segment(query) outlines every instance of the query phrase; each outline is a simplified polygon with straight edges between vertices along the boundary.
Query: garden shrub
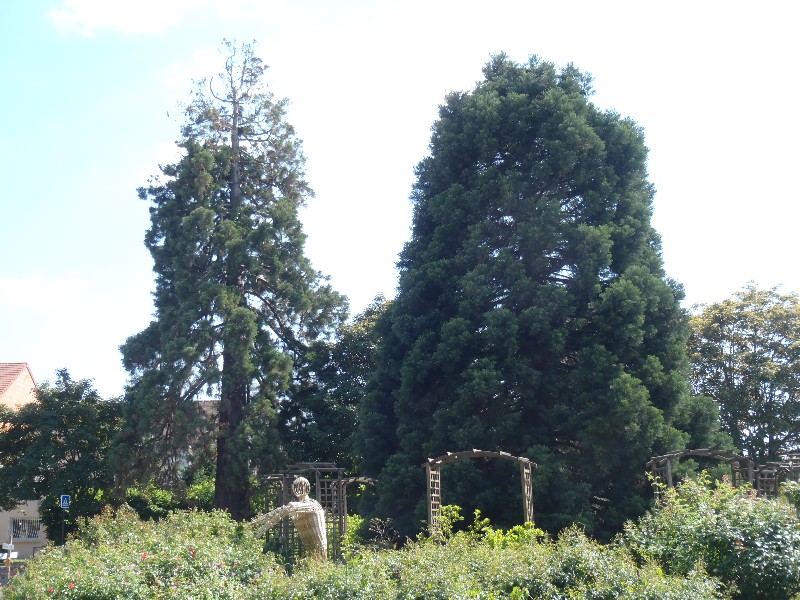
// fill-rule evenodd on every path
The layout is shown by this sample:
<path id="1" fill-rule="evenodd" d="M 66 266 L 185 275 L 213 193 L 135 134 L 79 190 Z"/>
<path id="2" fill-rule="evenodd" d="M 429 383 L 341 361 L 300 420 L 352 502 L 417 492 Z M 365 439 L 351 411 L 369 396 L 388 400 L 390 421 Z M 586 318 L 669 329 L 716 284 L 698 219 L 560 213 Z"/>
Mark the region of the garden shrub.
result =
<path id="1" fill-rule="evenodd" d="M 295 595 L 274 597 L 310 600 L 314 598 L 349 599 L 393 599 L 410 598 L 442 600 L 471 599 L 494 600 L 502 598 L 600 600 L 611 599 L 648 600 L 707 600 L 725 597 L 718 591 L 719 583 L 698 571 L 683 577 L 667 577 L 655 563 L 639 567 L 624 548 L 603 546 L 589 539 L 577 529 L 568 531 L 556 542 L 543 539 L 540 531 L 532 527 L 520 526 L 520 530 L 537 533 L 533 535 L 521 535 L 519 530 L 510 535 L 495 531 L 490 538 L 479 540 L 465 532 L 458 533 L 443 543 L 427 540 L 413 542 L 400 551 L 380 551 L 366 550 L 344 565 L 331 564 L 296 570 L 292 582 Z"/>
<path id="2" fill-rule="evenodd" d="M 347 529 L 343 538 L 342 543 L 343 552 L 348 556 L 364 545 L 368 531 L 368 520 L 358 514 L 347 515 Z"/>
<path id="3" fill-rule="evenodd" d="M 4 592 L 3 600 L 50 598 L 116 599 L 135 600 L 171 598 L 185 600 L 234 599 L 238 600 L 389 599 L 495 600 L 499 599 L 650 600 L 708 600 L 722 598 L 717 581 L 698 570 L 683 576 L 667 576 L 654 562 L 638 565 L 622 545 L 604 546 L 587 538 L 581 531 L 572 528 L 554 542 L 529 523 L 505 532 L 493 529 L 485 519 L 477 519 L 479 526 L 452 535 L 448 540 L 419 539 L 400 551 L 353 545 L 345 562 L 297 562 L 290 577 L 274 554 L 261 552 L 262 543 L 248 528 L 234 522 L 222 512 L 176 511 L 161 520 L 140 521 L 133 510 L 125 506 L 115 513 L 109 510 L 93 520 L 84 522 L 79 534 L 62 547 L 51 546 L 31 560 L 27 572 L 14 579 Z"/>
<path id="4" fill-rule="evenodd" d="M 49 546 L 30 560 L 26 572 L 14 578 L 3 593 L 3 600 L 26 600 L 42 598 L 79 598 L 95 600 L 125 599 L 134 600 L 171 597 L 200 599 L 221 598 L 238 599 L 248 597 L 251 588 L 256 589 L 258 580 L 271 573 L 284 574 L 273 555 L 261 553 L 262 542 L 222 512 L 179 511 L 168 514 L 161 520 L 141 521 L 133 509 L 124 504 L 118 511 L 107 509 L 103 514 L 82 524 L 79 534 L 62 547 Z"/>
<path id="5" fill-rule="evenodd" d="M 173 511 L 187 508 L 186 504 L 176 499 L 172 492 L 162 489 L 151 483 L 144 487 L 132 487 L 125 490 L 125 503 L 136 511 L 140 518 L 144 520 L 157 519 L 163 518 Z"/>
<path id="6" fill-rule="evenodd" d="M 800 529 L 795 510 L 786 502 L 757 498 L 753 490 L 747 487 L 734 488 L 726 482 L 717 482 L 712 485 L 707 477 L 702 476 L 695 480 L 688 480 L 676 488 L 665 490 L 663 497 L 656 506 L 635 524 L 627 524 L 621 543 L 641 560 L 656 560 L 670 574 L 685 575 L 702 563 L 708 573 L 719 578 L 728 588 L 733 598 L 788 600 L 800 591 Z"/>
<path id="7" fill-rule="evenodd" d="M 213 475 L 205 475 L 197 478 L 195 482 L 188 486 L 186 493 L 187 504 L 192 508 L 209 511 L 213 510 L 214 504 L 215 479 Z"/>
<path id="8" fill-rule="evenodd" d="M 785 481 L 780 484 L 780 497 L 793 506 L 797 512 L 800 508 L 800 482 L 796 481 Z"/>

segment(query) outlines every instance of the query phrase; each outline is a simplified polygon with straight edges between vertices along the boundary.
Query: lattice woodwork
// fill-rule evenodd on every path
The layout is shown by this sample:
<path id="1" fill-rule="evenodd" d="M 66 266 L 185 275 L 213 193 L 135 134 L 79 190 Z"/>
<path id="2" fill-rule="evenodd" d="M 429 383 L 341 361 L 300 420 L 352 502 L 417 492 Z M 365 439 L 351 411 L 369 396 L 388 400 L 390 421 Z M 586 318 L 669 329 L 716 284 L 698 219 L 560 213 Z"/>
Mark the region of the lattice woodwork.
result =
<path id="1" fill-rule="evenodd" d="M 333 557 L 338 557 L 341 552 L 341 544 L 345 534 L 347 525 L 346 516 L 347 512 L 346 501 L 346 489 L 342 479 L 342 471 L 337 471 L 334 476 L 321 478 L 317 472 L 317 486 L 318 494 L 317 499 L 325 510 L 327 532 L 329 543 L 329 551 Z"/>
<path id="2" fill-rule="evenodd" d="M 746 484 L 751 484 L 754 480 L 754 470 L 752 461 L 746 460 L 744 466 L 741 465 L 739 461 L 734 461 L 730 463 L 731 469 L 731 484 L 735 487 L 739 487 Z"/>
<path id="3" fill-rule="evenodd" d="M 266 531 L 266 546 L 284 557 L 288 562 L 293 563 L 299 556 L 301 549 L 298 533 L 291 519 L 284 519 L 275 527 Z M 265 512 L 269 512 L 295 499 L 291 489 L 291 482 L 295 479 L 287 474 L 275 474 L 268 476 L 265 480 L 265 497 L 266 503 Z"/>
<path id="4" fill-rule="evenodd" d="M 758 470 L 756 477 L 756 489 L 759 496 L 774 497 L 778 497 L 779 487 L 779 468 L 772 468 L 766 467 Z"/>
<path id="5" fill-rule="evenodd" d="M 523 502 L 524 522 L 533 522 L 534 515 L 533 510 L 533 493 L 532 470 L 532 464 L 529 462 L 519 462 L 520 467 L 521 481 L 523 493 Z"/>
<path id="6" fill-rule="evenodd" d="M 762 496 L 778 497 L 781 480 L 798 480 L 800 476 L 800 454 L 796 453 L 789 454 L 780 462 L 774 462 L 756 466 L 754 462 L 746 457 L 723 451 L 704 449 L 679 451 L 653 458 L 645 465 L 653 475 L 656 493 L 660 493 L 660 482 L 669 487 L 673 487 L 674 483 L 672 479 L 672 461 L 689 456 L 698 456 L 714 458 L 729 463 L 731 470 L 731 484 L 736 487 L 749 484 Z"/>
<path id="7" fill-rule="evenodd" d="M 430 531 L 432 535 L 437 535 L 440 530 L 440 520 L 439 520 L 441 504 L 441 473 L 440 466 L 431 466 L 429 463 L 426 467 L 428 486 L 428 518 Z"/>

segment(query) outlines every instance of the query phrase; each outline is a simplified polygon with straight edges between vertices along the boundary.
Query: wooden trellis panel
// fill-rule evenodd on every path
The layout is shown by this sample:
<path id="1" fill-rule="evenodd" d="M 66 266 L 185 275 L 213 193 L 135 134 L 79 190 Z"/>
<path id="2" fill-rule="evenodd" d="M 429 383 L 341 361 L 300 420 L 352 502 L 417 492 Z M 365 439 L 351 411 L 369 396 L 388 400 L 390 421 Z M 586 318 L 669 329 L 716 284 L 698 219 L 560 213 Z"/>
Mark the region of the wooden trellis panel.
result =
<path id="1" fill-rule="evenodd" d="M 779 492 L 779 468 L 769 467 L 759 468 L 756 474 L 756 488 L 758 495 L 776 498 Z"/>
<path id="2" fill-rule="evenodd" d="M 342 476 L 343 470 L 332 463 L 298 463 L 287 467 L 286 472 L 269 475 L 265 479 L 266 513 L 296 499 L 292 491 L 292 483 L 296 477 L 302 475 L 315 482 L 315 499 L 324 507 L 329 558 L 336 559 L 340 554 L 347 525 L 346 482 Z M 279 526 L 267 532 L 267 543 L 274 544 L 279 552 L 290 562 L 294 562 L 300 554 L 301 548 L 299 537 L 291 519 L 284 519 Z"/>
<path id="3" fill-rule="evenodd" d="M 297 531 L 291 519 L 283 519 L 277 526 L 266 531 L 267 545 L 272 546 L 274 550 L 290 562 L 294 562 L 299 555 L 301 548 Z M 291 483 L 295 477 L 285 474 L 272 474 L 265 478 L 265 512 L 269 512 L 295 499 L 291 489 Z"/>
<path id="4" fill-rule="evenodd" d="M 529 460 L 524 462 L 519 461 L 523 496 L 524 522 L 533 522 L 534 517 L 533 510 L 533 499 L 532 464 Z"/>
<path id="5" fill-rule="evenodd" d="M 341 544 L 347 529 L 346 510 L 346 498 L 345 487 L 341 475 L 341 471 L 337 471 L 334 477 L 321 478 L 317 472 L 317 486 L 318 494 L 317 499 L 325 510 L 329 550 L 334 558 L 341 554 Z"/>
<path id="6" fill-rule="evenodd" d="M 441 469 L 440 465 L 435 465 L 425 464 L 426 469 L 428 488 L 428 516 L 429 528 L 432 533 L 440 531 L 440 522 L 439 518 L 441 505 Z"/>
<path id="7" fill-rule="evenodd" d="M 737 487 L 747 484 L 751 485 L 760 496 L 777 497 L 779 493 L 781 480 L 798 480 L 800 476 L 800 453 L 791 453 L 779 462 L 771 462 L 764 465 L 755 466 L 753 461 L 745 457 L 728 452 L 705 449 L 679 451 L 653 458 L 645 465 L 653 475 L 657 495 L 661 493 L 662 486 L 657 484 L 662 483 L 669 487 L 673 487 L 672 472 L 672 461 L 691 456 L 711 457 L 729 463 L 731 470 L 731 482 L 733 486 Z"/>

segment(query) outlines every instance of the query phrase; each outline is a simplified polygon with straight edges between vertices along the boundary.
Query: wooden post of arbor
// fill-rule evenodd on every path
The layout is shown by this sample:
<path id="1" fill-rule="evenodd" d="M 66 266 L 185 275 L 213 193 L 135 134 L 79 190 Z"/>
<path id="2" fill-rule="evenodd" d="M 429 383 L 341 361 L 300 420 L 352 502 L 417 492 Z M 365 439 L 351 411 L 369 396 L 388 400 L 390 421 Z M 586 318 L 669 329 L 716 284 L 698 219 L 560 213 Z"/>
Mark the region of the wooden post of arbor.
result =
<path id="1" fill-rule="evenodd" d="M 519 461 L 523 497 L 524 521 L 533 523 L 533 491 L 532 476 L 533 464 L 529 461 Z"/>
<path id="2" fill-rule="evenodd" d="M 427 463 L 425 464 L 427 479 L 428 507 L 428 518 L 430 533 L 435 536 L 440 532 L 440 523 L 439 518 L 441 503 L 441 465 Z"/>

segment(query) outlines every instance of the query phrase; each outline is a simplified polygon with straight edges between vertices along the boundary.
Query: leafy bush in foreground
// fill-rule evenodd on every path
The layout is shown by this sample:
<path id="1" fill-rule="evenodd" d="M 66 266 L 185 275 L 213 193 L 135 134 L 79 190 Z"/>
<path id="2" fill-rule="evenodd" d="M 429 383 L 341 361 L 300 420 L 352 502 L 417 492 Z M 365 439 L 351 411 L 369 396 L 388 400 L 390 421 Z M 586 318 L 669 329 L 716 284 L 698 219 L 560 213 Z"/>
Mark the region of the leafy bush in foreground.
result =
<path id="1" fill-rule="evenodd" d="M 728 587 L 734 598 L 785 600 L 800 592 L 800 526 L 794 509 L 785 502 L 757 498 L 750 488 L 734 488 L 722 481 L 711 486 L 707 477 L 696 480 L 688 480 L 677 488 L 665 490 L 665 496 L 656 507 L 637 522 L 627 526 L 622 538 L 624 546 L 640 559 L 657 561 L 670 574 L 687 575 L 701 561 L 710 575 L 716 576 Z"/>
<path id="2" fill-rule="evenodd" d="M 231 521 L 224 513 L 176 512 L 159 521 L 139 521 L 131 509 L 124 507 L 115 514 L 109 511 L 84 524 L 79 535 L 63 547 L 50 547 L 31 561 L 27 572 L 15 578 L 4 592 L 3 600 L 42 598 L 124 599 L 128 600 L 172 598 L 188 600 L 213 599 L 403 599 L 561 599 L 701 600 L 721 598 L 717 581 L 697 571 L 681 577 L 666 576 L 655 563 L 638 566 L 622 546 L 607 547 L 590 540 L 578 530 L 567 530 L 558 541 L 550 541 L 529 524 L 504 532 L 493 530 L 485 521 L 468 533 L 455 534 L 443 544 L 427 540 L 411 543 L 401 551 L 350 547 L 346 563 L 299 564 L 290 577 L 272 554 L 261 552 L 262 543 L 247 529 Z"/>
<path id="3" fill-rule="evenodd" d="M 272 555 L 261 553 L 262 542 L 221 512 L 180 511 L 169 514 L 161 521 L 141 521 L 131 508 L 124 506 L 114 513 L 108 508 L 102 515 L 84 523 L 78 536 L 62 547 L 49 546 L 31 560 L 25 573 L 13 579 L 3 593 L 4 600 L 44 598 L 78 598 L 94 600 L 168 598 L 206 599 L 217 598 L 247 598 L 251 587 L 257 590 L 257 582 L 273 572 L 284 574 Z"/>
<path id="4" fill-rule="evenodd" d="M 796 511 L 800 509 L 800 482 L 796 481 L 785 481 L 780 484 L 780 497 L 792 505 Z"/>

